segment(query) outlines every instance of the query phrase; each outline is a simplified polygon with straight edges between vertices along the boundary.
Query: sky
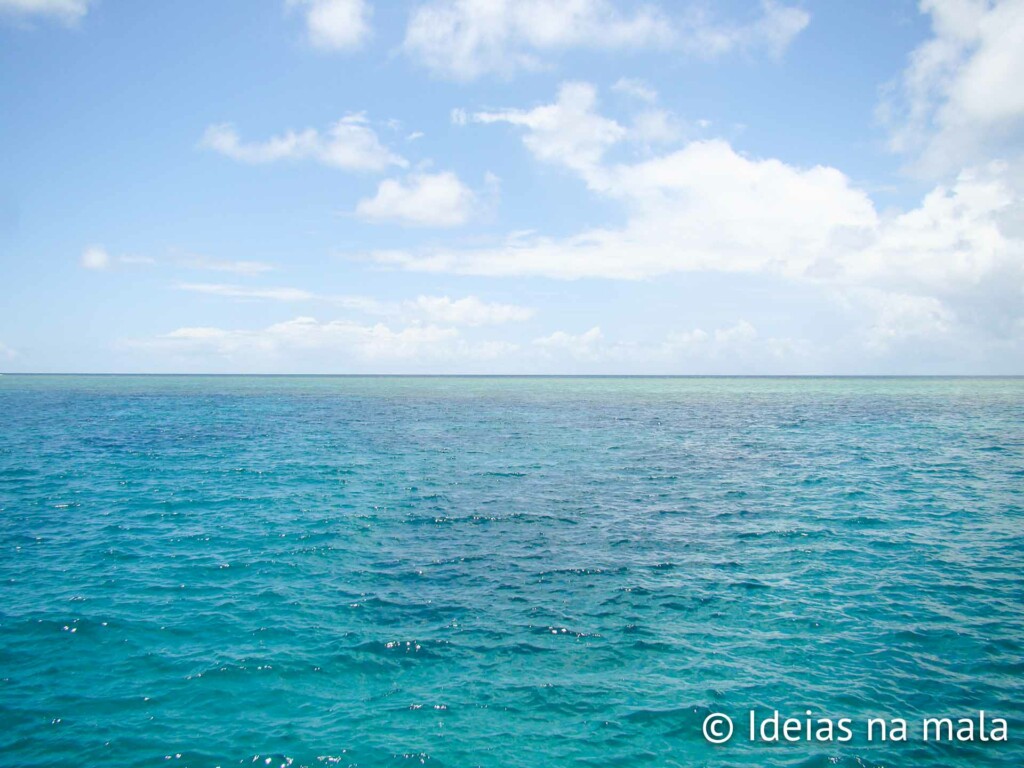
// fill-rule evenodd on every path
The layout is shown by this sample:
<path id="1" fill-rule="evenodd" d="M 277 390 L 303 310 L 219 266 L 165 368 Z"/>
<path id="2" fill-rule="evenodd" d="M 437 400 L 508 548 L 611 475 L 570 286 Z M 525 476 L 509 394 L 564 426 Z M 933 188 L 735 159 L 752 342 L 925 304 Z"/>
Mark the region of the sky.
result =
<path id="1" fill-rule="evenodd" d="M 0 372 L 631 374 L 1024 374 L 1024 0 L 863 0 L 725 0 L 232 0 L 143 3 L 126 0 L 0 0 Z"/>

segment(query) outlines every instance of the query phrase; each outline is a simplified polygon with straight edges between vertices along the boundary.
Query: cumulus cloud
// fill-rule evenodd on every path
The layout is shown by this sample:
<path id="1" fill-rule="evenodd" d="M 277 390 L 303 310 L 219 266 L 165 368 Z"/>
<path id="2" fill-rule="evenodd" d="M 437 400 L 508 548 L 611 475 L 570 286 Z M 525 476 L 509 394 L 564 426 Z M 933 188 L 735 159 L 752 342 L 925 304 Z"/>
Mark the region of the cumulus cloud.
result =
<path id="1" fill-rule="evenodd" d="M 892 286 L 900 290 L 922 290 L 940 294 L 968 288 L 993 278 L 1020 283 L 1024 266 L 1024 242 L 1007 232 L 1007 224 L 1020 220 L 1021 202 L 1006 174 L 1006 166 L 998 164 L 965 170 L 950 185 L 940 185 L 926 195 L 919 206 L 906 212 L 881 218 L 861 247 L 848 248 L 837 260 L 843 277 L 852 282 Z"/>
<path id="2" fill-rule="evenodd" d="M 87 13 L 92 0 L 0 0 L 0 16 L 7 14 L 19 17 L 48 17 L 69 25 L 75 24 L 83 18 Z"/>
<path id="3" fill-rule="evenodd" d="M 555 103 L 528 110 L 514 109 L 478 112 L 473 115 L 473 120 L 480 123 L 506 123 L 526 129 L 523 140 L 527 148 L 541 161 L 561 164 L 586 176 L 593 173 L 599 166 L 607 150 L 627 136 L 627 130 L 615 121 L 597 113 L 597 90 L 592 84 L 581 82 L 568 82 L 561 86 Z"/>
<path id="4" fill-rule="evenodd" d="M 452 172 L 414 173 L 403 180 L 389 179 L 381 181 L 374 197 L 362 199 L 357 205 L 356 214 L 362 218 L 372 221 L 395 221 L 415 226 L 436 227 L 452 227 L 464 224 L 468 221 L 477 203 L 476 195 Z"/>
<path id="5" fill-rule="evenodd" d="M 364 115 L 351 114 L 336 122 L 325 134 L 311 128 L 298 132 L 290 131 L 262 142 L 244 142 L 230 123 L 208 126 L 200 142 L 201 147 L 215 151 L 237 161 L 252 164 L 262 164 L 285 160 L 312 160 L 321 164 L 350 171 L 382 171 L 392 166 L 407 167 L 407 161 L 384 146 Z"/>
<path id="6" fill-rule="evenodd" d="M 992 152 L 1021 151 L 1020 130 L 1024 116 L 1024 41 L 1024 0 L 921 0 L 920 9 L 931 16 L 933 35 L 913 51 L 900 81 L 894 84 L 879 110 L 891 129 L 890 145 L 893 150 L 918 155 L 922 170 L 943 174 L 986 159 Z"/>
<path id="7" fill-rule="evenodd" d="M 622 202 L 629 216 L 624 228 L 594 228 L 566 238 L 514 235 L 497 247 L 485 249 L 378 253 L 377 260 L 414 269 L 497 276 L 538 275 L 567 279 L 597 277 L 620 279 L 644 279 L 673 272 L 701 270 L 776 272 L 795 276 L 805 274 L 836 245 L 877 223 L 877 215 L 868 197 L 835 168 L 798 169 L 775 160 L 755 160 L 739 154 L 723 140 L 693 142 L 677 152 L 629 165 L 591 165 L 596 153 L 584 153 L 578 164 L 571 153 L 551 154 L 553 161 L 577 163 L 593 188 L 606 198 Z M 546 156 L 546 147 L 536 154 Z"/>
<path id="8" fill-rule="evenodd" d="M 13 360 L 17 355 L 16 350 L 0 341 L 0 360 Z"/>
<path id="9" fill-rule="evenodd" d="M 889 86 L 878 113 L 890 131 L 889 148 L 907 156 L 916 172 L 942 180 L 915 209 L 888 218 L 868 247 L 844 255 L 844 273 L 885 292 L 886 299 L 868 301 L 879 321 L 869 336 L 871 346 L 882 350 L 903 339 L 941 336 L 971 338 L 974 346 L 1020 340 L 1024 322 L 1020 308 L 1024 282 L 1024 99 L 1019 83 L 1024 76 L 1024 0 L 921 0 L 920 11 L 930 17 L 933 34 L 913 51 L 900 79 Z"/>
<path id="10" fill-rule="evenodd" d="M 493 276 L 543 276 L 561 279 L 595 278 L 643 280 L 676 272 L 707 271 L 773 275 L 859 295 L 858 307 L 876 319 L 867 344 L 877 349 L 896 340 L 953 333 L 958 326 L 972 322 L 983 333 L 1011 335 L 1020 323 L 1024 284 L 1024 214 L 1013 165 L 995 162 L 968 168 L 924 196 L 919 205 L 904 211 L 878 211 L 869 195 L 835 167 L 797 167 L 776 159 L 747 156 L 722 139 L 694 140 L 681 147 L 635 161 L 615 161 L 612 150 L 638 133 L 598 113 L 595 88 L 583 82 L 563 85 L 554 103 L 530 109 L 475 113 L 475 123 L 508 123 L 520 130 L 524 146 L 539 161 L 571 169 L 596 196 L 620 206 L 625 224 L 590 228 L 565 237 L 515 233 L 490 246 L 378 252 L 372 256 L 380 263 L 411 270 Z"/>
<path id="11" fill-rule="evenodd" d="M 301 9 L 305 17 L 308 37 L 311 44 L 316 47 L 329 50 L 344 51 L 359 49 L 371 34 L 371 20 L 373 8 L 366 0 L 286 0 L 286 7 Z"/>

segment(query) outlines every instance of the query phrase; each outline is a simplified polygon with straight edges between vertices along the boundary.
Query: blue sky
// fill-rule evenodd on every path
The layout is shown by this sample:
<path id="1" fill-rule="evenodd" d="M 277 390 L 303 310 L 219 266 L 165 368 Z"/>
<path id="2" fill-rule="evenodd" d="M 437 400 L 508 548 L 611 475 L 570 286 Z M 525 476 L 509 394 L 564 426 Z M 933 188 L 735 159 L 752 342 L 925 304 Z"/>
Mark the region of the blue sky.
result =
<path id="1" fill-rule="evenodd" d="M 231 0 L 161 3 L 120 0 L 0 0 L 0 371 L 345 373 L 1024 374 L 1024 1 L 959 0 L 861 2 L 630 2 L 626 0 Z"/>

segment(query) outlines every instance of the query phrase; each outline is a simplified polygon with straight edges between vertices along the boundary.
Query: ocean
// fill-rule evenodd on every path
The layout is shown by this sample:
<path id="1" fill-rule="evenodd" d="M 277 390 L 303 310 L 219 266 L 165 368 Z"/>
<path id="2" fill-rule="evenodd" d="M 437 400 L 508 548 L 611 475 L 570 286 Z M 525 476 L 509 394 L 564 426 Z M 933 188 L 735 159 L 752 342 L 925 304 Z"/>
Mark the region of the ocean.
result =
<path id="1" fill-rule="evenodd" d="M 1024 765 L 1024 379 L 217 377 L 6 375 L 0 378 L 0 760 L 3 766 L 594 766 L 931 767 Z M 974 718 L 982 711 L 1007 723 L 1007 740 L 923 739 L 919 726 L 925 717 Z M 777 711 L 781 718 L 848 720 L 851 740 L 761 738 Z M 909 737 L 866 740 L 870 718 L 906 720 Z M 736 722 L 732 740 L 716 745 L 704 737 L 705 719 L 721 712 Z"/>

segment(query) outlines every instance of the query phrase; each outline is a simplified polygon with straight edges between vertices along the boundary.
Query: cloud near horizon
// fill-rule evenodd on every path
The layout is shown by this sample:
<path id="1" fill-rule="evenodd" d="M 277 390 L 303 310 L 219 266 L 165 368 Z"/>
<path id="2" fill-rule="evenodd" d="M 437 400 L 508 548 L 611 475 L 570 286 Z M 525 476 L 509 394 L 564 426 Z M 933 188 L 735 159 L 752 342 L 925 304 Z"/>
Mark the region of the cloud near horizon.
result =
<path id="1" fill-rule="evenodd" d="M 292 366 L 310 366 L 308 370 L 315 371 L 326 369 L 332 371 L 354 366 L 402 363 L 429 364 L 465 361 L 492 361 L 515 347 L 511 344 L 491 341 L 475 342 L 467 340 L 456 328 L 433 325 L 412 325 L 396 328 L 383 323 L 365 324 L 346 320 L 320 321 L 308 316 L 300 316 L 291 320 L 277 323 L 256 331 L 230 330 L 214 327 L 183 327 L 158 337 L 142 340 L 127 340 L 121 343 L 122 348 L 157 350 L 172 356 L 177 362 L 190 360 L 201 365 L 204 370 L 226 364 L 240 370 L 256 372 L 267 371 L 282 363 Z"/>
<path id="2" fill-rule="evenodd" d="M 565 168 L 594 195 L 620 207 L 626 223 L 620 227 L 595 227 L 564 237 L 513 233 L 490 247 L 379 251 L 371 255 L 379 264 L 403 270 L 494 277 L 542 277 L 565 280 L 594 279 L 642 281 L 673 273 L 700 272 L 774 274 L 856 296 L 850 300 L 880 315 L 883 326 L 913 315 L 942 319 L 922 325 L 939 337 L 962 323 L 987 323 L 976 307 L 985 293 L 1020 294 L 1024 289 L 1024 241 L 1022 231 L 1020 178 L 1009 164 L 996 162 L 969 167 L 925 195 L 918 207 L 900 212 L 878 211 L 869 194 L 836 168 L 819 165 L 803 169 L 772 158 L 755 158 L 739 152 L 723 139 L 695 140 L 636 161 L 610 159 L 637 130 L 599 113 L 596 87 L 586 82 L 563 83 L 554 102 L 533 108 L 478 112 L 468 116 L 468 122 L 509 125 L 516 129 L 526 150 L 540 163 Z M 1010 310 L 1005 301 L 1011 328 L 1024 317 L 1024 306 Z"/>
<path id="3" fill-rule="evenodd" d="M 737 356 L 746 357 L 745 366 L 766 362 L 780 364 L 804 353 L 800 340 L 765 338 L 747 321 L 709 331 L 698 328 L 669 334 L 659 341 L 639 343 L 607 340 L 598 326 L 579 334 L 557 331 L 524 344 L 505 340 L 470 337 L 438 315 L 435 322 L 399 326 L 383 323 L 364 324 L 348 320 L 321 321 L 304 315 L 257 330 L 236 330 L 213 327 L 182 327 L 156 338 L 121 341 L 122 349 L 160 351 L 170 362 L 187 364 L 204 371 L 228 370 L 257 373 L 271 371 L 283 363 L 295 372 L 384 372 L 409 369 L 427 372 L 450 372 L 455 364 L 461 372 L 487 371 L 514 372 L 589 372 L 594 366 L 645 365 L 669 370 L 678 365 L 702 366 L 698 372 L 720 372 L 732 366 Z"/>
<path id="4" fill-rule="evenodd" d="M 468 367 L 519 372 L 724 372 L 905 372 L 1019 371 L 1024 365 L 1024 100 L 1015 84 L 1024 76 L 1024 0 L 921 0 L 913 23 L 899 27 L 884 3 L 858 4 L 840 14 L 784 0 L 756 0 L 725 6 L 652 0 L 415 0 L 398 7 L 368 0 L 277 0 L 240 23 L 228 9 L 209 9 L 209 25 L 193 26 L 185 6 L 172 4 L 153 14 L 85 0 L 0 0 L 17 81 L 9 90 L 11 192 L 0 197 L 0 227 L 24 257 L 8 259 L 12 317 L 30 317 L 40 307 L 88 302 L 90 323 L 55 331 L 49 360 L 121 365 L 163 364 L 162 351 L 193 366 L 262 365 L 326 368 L 382 361 L 412 370 Z M 206 65 L 176 56 L 158 90 L 136 81 L 117 44 L 127 33 L 158 60 L 164 40 L 194 39 Z M 36 92 L 75 108 L 79 135 L 57 122 L 41 133 Z M 27 366 L 37 364 L 30 322 L 0 330 Z M 101 86 L 116 70 L 133 98 L 105 111 L 74 106 L 111 102 Z M 849 38 L 853 28 L 876 30 L 870 46 Z M 113 354 L 113 339 L 138 336 Z M 75 279 L 49 279 L 66 268 Z"/>

